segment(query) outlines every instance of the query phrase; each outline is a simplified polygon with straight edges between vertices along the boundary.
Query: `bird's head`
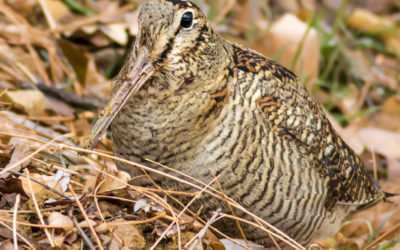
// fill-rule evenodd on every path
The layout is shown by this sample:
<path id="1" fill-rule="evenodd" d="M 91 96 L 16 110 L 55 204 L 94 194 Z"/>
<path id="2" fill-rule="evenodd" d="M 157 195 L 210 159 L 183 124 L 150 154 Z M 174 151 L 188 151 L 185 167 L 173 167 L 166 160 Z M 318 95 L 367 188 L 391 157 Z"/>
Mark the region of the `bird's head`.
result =
<path id="1" fill-rule="evenodd" d="M 149 53 L 149 57 L 155 65 L 159 65 L 166 61 L 173 54 L 177 55 L 189 52 L 195 45 L 197 39 L 207 31 L 207 21 L 197 6 L 187 1 L 149 1 L 142 5 L 140 9 L 138 21 L 139 29 L 135 45 L 135 52 L 140 53 L 143 49 L 147 49 Z"/>
<path id="2" fill-rule="evenodd" d="M 223 59 L 224 53 L 220 38 L 210 27 L 205 16 L 197 6 L 189 1 L 181 0 L 153 0 L 145 3 L 140 7 L 138 22 L 139 30 L 132 54 L 131 70 L 142 63 L 141 58 L 151 63 L 155 70 L 153 77 L 160 77 L 168 87 L 174 89 L 185 84 L 192 84 L 193 81 L 202 82 L 214 78 L 213 73 L 217 73 L 217 69 Z"/>
<path id="3" fill-rule="evenodd" d="M 205 16 L 199 8 L 188 0 L 151 0 L 141 6 L 138 19 L 139 31 L 132 51 L 119 75 L 116 80 L 118 88 L 115 92 L 103 113 L 104 114 L 96 123 L 91 133 L 88 146 L 93 147 L 99 137 L 107 128 L 117 114 L 131 97 L 144 85 L 150 82 L 155 85 L 155 91 L 168 88 L 172 92 L 181 89 L 199 90 L 209 86 L 220 78 L 222 70 L 228 63 L 227 57 L 228 53 L 226 42 L 215 33 L 209 25 Z M 153 82 L 148 79 L 159 79 Z"/>

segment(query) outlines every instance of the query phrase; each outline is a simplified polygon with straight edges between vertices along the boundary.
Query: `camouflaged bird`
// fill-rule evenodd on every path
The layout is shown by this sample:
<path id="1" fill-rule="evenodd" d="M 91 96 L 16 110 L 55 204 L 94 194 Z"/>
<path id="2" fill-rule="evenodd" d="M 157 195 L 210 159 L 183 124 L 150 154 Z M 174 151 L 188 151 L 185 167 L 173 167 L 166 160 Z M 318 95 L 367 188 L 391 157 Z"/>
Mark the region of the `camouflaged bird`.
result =
<path id="1" fill-rule="evenodd" d="M 139 30 L 133 50 L 124 67 L 115 81 L 114 97 L 126 92 L 126 84 L 133 81 L 137 92 L 134 97 L 112 102 L 109 107 L 118 110 L 112 123 L 113 150 L 117 156 L 167 171 L 143 159 L 149 159 L 161 163 L 207 183 L 213 180 L 210 172 L 214 172 L 225 194 L 256 215 L 278 228 L 303 245 L 309 244 L 314 239 L 331 235 L 337 231 L 342 220 L 348 214 L 373 205 L 383 199 L 384 195 L 379 186 L 365 171 L 362 163 L 356 155 L 335 132 L 321 107 L 292 72 L 249 48 L 224 40 L 212 28 L 199 8 L 189 1 L 169 0 L 144 2 L 139 13 Z M 274 246 L 266 233 L 243 225 L 247 238 L 269 247 Z M 155 181 L 165 188 L 191 190 L 159 175 L 149 174 Z M 141 169 L 121 164 L 121 168 L 131 173 L 135 183 L 142 184 L 147 179 Z M 206 198 L 202 200 L 207 212 L 211 212 L 224 205 L 223 201 Z M 235 225 L 224 228 L 225 222 L 217 227 L 229 235 L 240 236 Z"/>

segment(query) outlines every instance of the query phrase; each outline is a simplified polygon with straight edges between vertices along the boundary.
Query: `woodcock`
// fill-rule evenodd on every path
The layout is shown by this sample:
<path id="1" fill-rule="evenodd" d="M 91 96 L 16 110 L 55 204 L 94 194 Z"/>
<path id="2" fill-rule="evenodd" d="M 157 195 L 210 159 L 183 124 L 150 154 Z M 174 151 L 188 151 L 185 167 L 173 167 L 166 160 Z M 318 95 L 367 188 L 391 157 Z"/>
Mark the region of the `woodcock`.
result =
<path id="1" fill-rule="evenodd" d="M 337 231 L 341 222 L 348 214 L 373 205 L 383 199 L 384 195 L 376 181 L 367 174 L 360 159 L 335 132 L 321 107 L 292 72 L 249 48 L 224 40 L 212 28 L 199 8 L 191 2 L 183 0 L 160 0 L 143 3 L 139 16 L 139 30 L 133 50 L 115 82 L 112 99 L 92 132 L 91 143 L 112 123 L 113 150 L 116 156 L 144 164 L 175 175 L 175 173 L 150 163 L 145 158 L 161 163 L 206 183 L 212 181 L 212 172 L 216 175 L 224 193 L 252 213 L 281 230 L 301 244 L 306 245 L 316 238 L 329 236 Z M 247 238 L 272 248 L 272 241 L 265 232 L 242 224 Z M 189 187 L 157 174 L 149 173 L 153 180 L 165 188 L 191 190 Z M 200 201 L 206 214 L 214 211 L 219 207 L 226 207 L 225 202 L 205 195 Z M 131 173 L 135 184 L 145 184 L 149 181 L 141 169 L 122 164 L 121 168 Z M 223 222 L 215 225 L 223 232 L 238 237 L 236 225 Z M 244 215 L 237 210 L 238 217 Z"/>

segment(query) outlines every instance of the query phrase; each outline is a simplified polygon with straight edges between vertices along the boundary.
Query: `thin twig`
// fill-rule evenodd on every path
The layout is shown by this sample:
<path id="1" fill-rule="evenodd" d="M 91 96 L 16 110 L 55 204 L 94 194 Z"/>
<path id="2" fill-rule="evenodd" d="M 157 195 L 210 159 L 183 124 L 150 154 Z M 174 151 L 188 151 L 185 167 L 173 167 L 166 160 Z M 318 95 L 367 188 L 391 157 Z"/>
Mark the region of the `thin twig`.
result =
<path id="1" fill-rule="evenodd" d="M 3 90 L 0 92 L 0 97 L 1 97 L 9 90 L 7 88 Z"/>
<path id="2" fill-rule="evenodd" d="M 71 208 L 68 213 L 69 217 L 71 218 L 74 225 L 77 230 L 77 231 L 84 241 L 89 248 L 89 249 L 94 250 L 96 249 L 89 238 L 82 229 L 79 225 L 79 224 L 76 219 L 74 215 L 73 217 L 73 209 Z"/>
<path id="3" fill-rule="evenodd" d="M 265 231 L 263 232 L 269 233 L 273 236 L 281 239 L 282 240 L 279 235 L 275 233 L 270 231 L 263 227 L 253 222 L 251 222 L 247 220 L 227 214 L 224 214 L 226 218 L 236 219 L 240 221 L 253 226 L 259 229 Z M 307 248 L 301 247 L 297 247 L 296 245 L 290 244 L 292 242 L 289 242 L 285 241 L 285 242 L 295 249 L 300 249 L 304 250 Z"/>
<path id="4" fill-rule="evenodd" d="M 18 250 L 17 230 L 17 223 L 18 208 L 20 200 L 20 194 L 17 194 L 15 203 L 14 207 L 13 220 L 13 231 L 14 249 L 17 250 Z"/>
<path id="5" fill-rule="evenodd" d="M 229 201 L 228 200 L 226 195 L 222 189 L 222 188 L 218 180 L 216 180 L 216 182 L 217 186 L 221 193 L 225 201 L 225 202 L 229 208 L 232 215 L 236 217 L 236 216 L 232 207 Z M 246 249 L 249 249 L 248 244 L 248 242 L 243 230 L 238 220 L 235 220 L 235 222 L 238 227 L 242 237 L 244 240 L 246 245 Z M 214 173 L 211 169 L 210 172 L 213 178 L 215 178 L 215 174 Z"/>
<path id="6" fill-rule="evenodd" d="M 178 241 L 178 249 L 181 250 L 181 234 L 180 229 L 179 220 L 172 208 L 173 207 L 170 207 L 168 203 L 165 203 L 167 207 L 170 210 L 172 217 L 173 215 L 174 221 L 177 227 Z M 143 170 L 146 176 L 152 183 L 155 186 L 159 189 L 162 190 L 162 188 L 153 180 L 152 179 L 145 170 Z M 155 197 L 157 197 L 156 195 Z M 168 197 L 170 197 L 169 195 Z"/>
<path id="7" fill-rule="evenodd" d="M 70 23 L 66 25 L 57 27 L 58 28 L 53 31 L 56 32 L 61 32 L 70 30 L 74 30 L 86 25 L 89 25 L 94 23 L 105 19 L 110 17 L 117 16 L 124 13 L 129 11 L 132 10 L 133 6 L 134 5 L 130 4 L 125 6 L 124 6 L 114 11 L 108 13 L 104 13 L 94 16 L 89 17 L 81 20 Z"/>
<path id="8" fill-rule="evenodd" d="M 50 208 L 40 209 L 41 212 L 57 211 L 60 210 L 70 207 L 70 205 L 61 205 L 59 206 L 52 207 Z M 36 213 L 35 211 L 31 210 L 19 210 L 18 213 L 21 214 L 29 214 Z M 14 213 L 14 211 L 12 210 L 0 210 L 0 213 Z"/>
<path id="9" fill-rule="evenodd" d="M 111 227 L 115 227 L 123 225 L 138 225 L 148 223 L 155 221 L 160 218 L 165 217 L 166 213 L 164 212 L 160 212 L 162 213 L 157 213 L 157 215 L 148 219 L 143 220 L 119 222 L 105 222 L 106 226 Z M 17 221 L 17 225 L 24 226 L 36 228 L 57 229 L 69 229 L 74 228 L 74 224 L 56 225 L 45 225 L 37 224 L 21 221 Z M 2 221 L 7 222 L 12 224 L 13 220 L 6 217 L 0 217 L 0 222 Z M 85 226 L 80 226 L 85 228 L 91 226 L 87 225 L 83 225 Z"/>
<path id="10" fill-rule="evenodd" d="M 60 138 L 65 137 L 72 136 L 69 134 L 65 135 L 63 135 L 55 138 L 46 143 L 42 146 L 40 147 L 32 153 L 20 160 L 10 166 L 7 167 L 0 171 L 0 176 L 1 176 L 5 173 L 15 168 L 24 163 L 30 159 L 41 151 L 48 147 L 53 143 Z"/>
<path id="11" fill-rule="evenodd" d="M 167 173 L 127 160 L 118 157 L 112 156 L 91 150 L 73 147 L 61 143 L 58 147 L 82 153 L 93 154 L 100 156 L 129 165 L 143 169 L 150 172 L 156 173 L 176 181 L 190 186 L 198 190 L 202 190 L 204 189 L 199 186 L 189 182 Z M 258 216 L 252 213 L 232 199 L 230 197 L 229 200 L 234 207 L 249 215 L 255 220 L 259 221 L 269 229 L 263 227 L 264 232 L 269 232 L 277 238 L 282 241 L 286 243 L 290 246 L 296 249 L 306 249 L 298 243 L 280 230 L 275 227 Z M 218 199 L 223 199 L 217 195 L 221 192 L 211 187 L 207 187 L 211 190 L 203 190 L 204 192 Z M 203 182 L 178 171 L 173 169 L 171 170 L 178 174 L 194 180 L 198 183 L 202 184 Z M 117 181 L 122 181 L 114 176 L 107 174 L 112 178 Z M 245 223 L 251 223 L 251 225 L 256 224 L 248 221 Z M 170 168 L 166 167 L 169 171 Z"/>
<path id="12" fill-rule="evenodd" d="M 34 179 L 29 179 L 32 181 L 40 185 L 46 189 L 63 198 L 70 201 L 74 201 L 71 198 L 57 191 L 56 189 L 52 188 L 46 184 L 42 183 L 41 182 Z M 22 177 L 29 178 L 25 175 L 14 171 L 8 171 L 11 173 L 15 175 L 17 175 Z"/>
<path id="13" fill-rule="evenodd" d="M 188 204 L 183 208 L 177 216 L 177 218 L 180 218 L 192 203 L 199 198 L 204 191 L 215 182 L 216 178 L 215 178 L 200 191 L 196 196 L 192 198 Z M 162 239 L 175 223 L 173 221 L 164 231 L 150 249 L 151 250 L 155 249 L 155 248 Z M 179 223 L 178 225 L 176 222 L 176 226 L 179 227 Z M 180 230 L 179 228 L 177 229 Z"/>
<path id="14" fill-rule="evenodd" d="M 70 146 L 63 144 L 58 144 L 59 150 L 68 149 L 73 151 L 82 153 L 95 154 L 112 160 L 121 162 L 132 166 L 141 168 L 151 172 L 159 174 L 176 181 L 190 186 L 198 190 L 202 190 L 204 189 L 197 185 L 161 171 L 156 170 L 130 161 L 113 156 L 91 150 L 84 149 Z M 259 221 L 265 226 L 271 229 L 276 237 L 291 246 L 297 249 L 304 249 L 302 246 L 281 231 L 259 217 L 253 214 L 233 200 L 229 197 L 229 202 L 231 202 L 234 207 L 238 209 L 251 216 L 254 220 Z M 184 176 L 202 185 L 206 185 L 203 182 L 178 171 L 168 168 L 167 169 L 175 172 L 180 175 Z M 204 190 L 208 194 L 219 199 L 223 199 L 217 195 L 221 193 L 219 191 L 209 187 L 210 190 Z M 116 181 L 121 181 L 116 177 L 110 174 L 104 173 L 108 176 L 112 178 Z M 270 229 L 263 228 L 264 231 L 268 232 Z M 220 231 L 216 230 L 218 233 L 223 235 Z M 102 170 L 98 169 L 96 170 L 103 172 Z"/>
<path id="15" fill-rule="evenodd" d="M 221 211 L 221 207 L 220 209 L 219 207 L 212 217 L 208 220 L 206 224 L 194 237 L 185 244 L 184 248 L 189 250 L 193 250 L 199 241 L 203 238 L 206 233 L 208 229 L 211 225 L 212 224 L 220 218 L 217 218 Z"/>
<path id="16" fill-rule="evenodd" d="M 44 15 L 51 30 L 55 30 L 56 28 L 56 23 L 53 18 L 49 9 L 45 1 L 43 0 L 38 0 L 39 3 L 43 11 Z"/>
<path id="17" fill-rule="evenodd" d="M 399 229 L 400 229 L 400 223 L 398 223 L 392 227 L 387 231 L 378 237 L 364 248 L 364 250 L 367 250 L 371 248 L 388 236 L 390 234 L 394 232 Z"/>
<path id="18" fill-rule="evenodd" d="M 39 82 L 32 72 L 30 72 L 30 70 L 23 64 L 19 62 L 15 62 L 17 63 L 15 64 L 17 67 L 18 68 L 25 74 L 30 81 L 34 83 L 38 83 Z"/>
<path id="19" fill-rule="evenodd" d="M 71 192 L 82 214 L 82 215 L 88 224 L 88 225 L 93 237 L 95 240 L 99 249 L 102 250 L 104 249 L 99 238 L 90 221 L 79 199 L 71 185 L 72 184 L 68 184 L 68 188 Z"/>
<path id="20" fill-rule="evenodd" d="M 22 235 L 17 231 L 16 233 L 18 237 L 28 245 L 30 249 L 34 250 L 38 249 L 27 239 L 28 238 Z M 4 224 L 1 220 L 0 222 L 0 226 L 1 225 L 9 230 L 13 232 L 14 230 L 14 229 L 10 227 L 10 226 L 5 223 Z"/>
<path id="21" fill-rule="evenodd" d="M 96 186 L 93 192 L 93 197 L 95 204 L 97 210 L 101 220 L 101 223 L 105 223 L 105 218 L 102 212 L 98 202 L 98 198 L 97 194 L 98 190 L 105 181 L 106 180 L 102 180 L 102 182 L 98 183 L 100 184 Z M 107 228 L 107 229 L 117 240 L 120 244 L 122 244 L 122 240 L 112 231 L 114 230 L 110 230 L 110 228 L 105 224 Z"/>
<path id="22" fill-rule="evenodd" d="M 372 156 L 373 169 L 374 179 L 377 180 L 378 178 L 377 170 L 376 157 L 375 152 L 373 147 L 370 148 L 370 149 Z"/>

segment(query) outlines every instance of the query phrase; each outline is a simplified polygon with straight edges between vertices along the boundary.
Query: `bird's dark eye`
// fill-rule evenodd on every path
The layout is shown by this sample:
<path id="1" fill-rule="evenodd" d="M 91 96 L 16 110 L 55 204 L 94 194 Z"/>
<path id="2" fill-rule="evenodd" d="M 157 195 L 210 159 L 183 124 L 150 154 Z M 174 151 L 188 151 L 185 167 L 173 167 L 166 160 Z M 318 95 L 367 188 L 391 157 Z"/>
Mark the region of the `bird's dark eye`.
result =
<path id="1" fill-rule="evenodd" d="M 190 28 L 192 26 L 193 20 L 193 13 L 188 11 L 189 12 L 185 12 L 182 17 L 181 22 L 181 26 L 184 28 Z"/>

